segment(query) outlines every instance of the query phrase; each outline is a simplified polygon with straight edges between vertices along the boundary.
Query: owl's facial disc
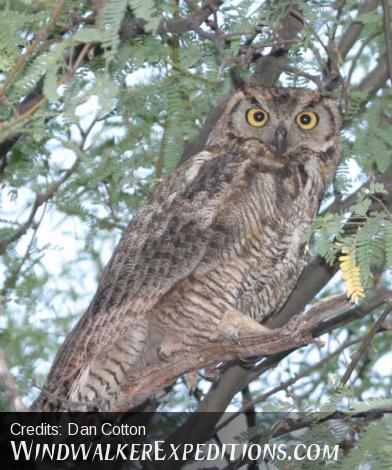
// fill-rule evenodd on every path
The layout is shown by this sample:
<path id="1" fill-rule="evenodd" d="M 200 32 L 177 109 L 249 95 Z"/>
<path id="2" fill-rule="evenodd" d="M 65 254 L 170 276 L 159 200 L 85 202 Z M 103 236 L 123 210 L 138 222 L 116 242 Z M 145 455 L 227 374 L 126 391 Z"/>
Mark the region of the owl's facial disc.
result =
<path id="1" fill-rule="evenodd" d="M 256 142 L 269 147 L 272 153 L 279 157 L 290 158 L 290 161 L 301 161 L 317 152 L 324 151 L 334 145 L 338 140 L 339 121 L 336 109 L 330 99 L 312 91 L 301 88 L 281 88 L 277 87 L 265 88 L 254 86 L 250 86 L 236 91 L 228 102 L 221 117 L 211 133 L 207 143 L 210 146 L 232 146 L 245 141 Z"/>
<path id="2" fill-rule="evenodd" d="M 261 90 L 254 88 L 244 93 L 232 109 L 231 119 L 228 126 L 236 130 L 235 134 L 256 139 L 271 147 L 272 152 L 279 157 L 288 155 L 295 156 L 297 151 L 301 149 L 299 155 L 303 155 L 303 149 L 319 150 L 330 146 L 335 133 L 332 128 L 336 125 L 333 114 L 330 110 L 331 105 L 316 92 L 312 92 L 304 89 L 285 89 L 274 88 Z"/>

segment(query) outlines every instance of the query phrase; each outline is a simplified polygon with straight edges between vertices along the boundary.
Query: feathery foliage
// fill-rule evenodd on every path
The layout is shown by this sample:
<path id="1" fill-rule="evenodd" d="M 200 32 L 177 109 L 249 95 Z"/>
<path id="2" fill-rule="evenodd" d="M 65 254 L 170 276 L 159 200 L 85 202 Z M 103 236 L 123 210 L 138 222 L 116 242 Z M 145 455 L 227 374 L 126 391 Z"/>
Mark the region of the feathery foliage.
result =
<path id="1" fill-rule="evenodd" d="M 282 25 L 281 16 L 292 2 L 227 2 L 128 0 L 67 0 L 56 13 L 57 1 L 0 0 L 0 204 L 1 295 L 9 299 L 1 318 L 0 341 L 20 393 L 28 404 L 38 394 L 33 382 L 41 384 L 58 347 L 90 301 L 98 279 L 124 228 L 156 184 L 177 166 L 185 145 L 198 135 L 211 107 L 230 91 L 230 69 L 235 65 L 245 77 L 262 76 L 274 61 L 285 70 L 273 81 L 278 84 L 315 87 L 320 80 L 334 82 L 334 63 L 346 86 L 331 89 L 342 113 L 343 155 L 337 174 L 322 203 L 320 213 L 305 241 L 309 248 L 308 263 L 323 258 L 329 270 L 341 271 L 323 290 L 305 300 L 310 305 L 326 295 L 344 292 L 365 311 L 381 288 L 390 288 L 392 264 L 391 172 L 392 154 L 392 92 L 385 82 L 377 82 L 372 71 L 386 50 L 381 7 L 359 13 L 362 2 L 295 2 L 303 20 L 299 33 L 289 37 L 290 26 Z M 351 376 L 350 386 L 334 399 L 332 392 L 347 367 L 349 354 L 357 351 L 358 343 L 348 345 L 341 355 L 331 353 L 351 338 L 362 340 L 380 309 L 379 303 L 364 316 L 352 317 L 350 325 L 338 325 L 330 332 L 325 349 L 313 344 L 288 356 L 249 385 L 252 394 L 259 394 L 297 374 L 304 376 L 255 408 L 268 411 L 313 410 L 329 396 L 326 407 L 317 409 L 324 414 L 338 410 L 342 400 L 351 403 L 371 397 L 388 400 L 392 386 L 391 377 L 384 366 L 390 353 L 390 331 L 379 332 Z M 308 441 L 342 442 L 353 436 L 347 456 L 341 456 L 342 468 L 357 468 L 360 464 L 382 469 L 391 459 L 391 420 L 382 419 L 355 431 L 355 426 L 322 424 L 309 430 Z M 196 408 L 209 389 L 207 381 L 199 378 L 196 394 L 188 396 L 181 382 L 176 382 L 161 408 Z M 360 30 L 347 54 L 340 46 L 349 30 Z M 6 392 L 0 391 L 1 409 L 10 408 Z M 320 360 L 320 368 L 307 372 L 308 365 Z M 232 406 L 241 407 L 239 396 L 233 396 Z M 257 426 L 249 439 L 261 434 Z"/>

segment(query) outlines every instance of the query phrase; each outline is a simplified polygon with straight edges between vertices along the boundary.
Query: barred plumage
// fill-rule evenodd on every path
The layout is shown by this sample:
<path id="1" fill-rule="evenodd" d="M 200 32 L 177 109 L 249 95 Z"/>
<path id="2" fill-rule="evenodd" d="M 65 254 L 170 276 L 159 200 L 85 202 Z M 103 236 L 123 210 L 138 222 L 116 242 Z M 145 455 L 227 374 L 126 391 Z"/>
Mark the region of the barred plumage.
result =
<path id="1" fill-rule="evenodd" d="M 231 97 L 223 114 L 211 134 L 205 150 L 184 162 L 147 200 L 127 228 L 102 276 L 97 292 L 88 309 L 62 346 L 46 382 L 44 391 L 34 405 L 35 409 L 77 408 L 68 401 L 87 402 L 93 407 L 110 409 L 125 380 L 137 379 L 138 370 L 178 349 L 197 348 L 202 342 L 215 340 L 222 334 L 235 334 L 240 329 L 251 331 L 263 330 L 259 324 L 282 306 L 295 285 L 304 264 L 302 239 L 318 209 L 321 198 L 332 177 L 340 152 L 337 111 L 331 101 L 318 93 L 301 89 L 263 88 L 244 86 Z"/>

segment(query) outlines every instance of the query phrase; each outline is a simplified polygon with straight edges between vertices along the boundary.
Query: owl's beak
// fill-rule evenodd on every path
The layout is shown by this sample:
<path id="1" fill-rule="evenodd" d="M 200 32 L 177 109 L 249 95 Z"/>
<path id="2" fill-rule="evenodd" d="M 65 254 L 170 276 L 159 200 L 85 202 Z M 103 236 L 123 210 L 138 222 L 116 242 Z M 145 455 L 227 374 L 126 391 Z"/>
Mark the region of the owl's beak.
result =
<path id="1" fill-rule="evenodd" d="M 276 130 L 275 135 L 275 147 L 278 155 L 281 155 L 286 151 L 287 147 L 287 130 L 284 124 L 279 124 L 279 125 Z"/>

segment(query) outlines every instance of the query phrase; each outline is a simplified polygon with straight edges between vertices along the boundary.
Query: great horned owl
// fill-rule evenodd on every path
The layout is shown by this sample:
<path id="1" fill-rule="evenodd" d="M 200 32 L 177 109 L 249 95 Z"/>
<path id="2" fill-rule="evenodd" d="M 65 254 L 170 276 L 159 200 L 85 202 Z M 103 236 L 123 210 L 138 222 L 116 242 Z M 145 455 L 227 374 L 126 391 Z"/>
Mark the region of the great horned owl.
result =
<path id="1" fill-rule="evenodd" d="M 271 88 L 267 89 L 244 84 L 233 94 L 211 133 L 205 149 L 184 162 L 172 175 L 161 183 L 129 223 L 104 273 L 92 302 L 59 351 L 42 392 L 32 408 L 41 410 L 73 408 L 68 402 L 86 402 L 99 409 L 109 409 L 127 376 L 134 376 L 154 358 L 164 356 L 178 350 L 192 350 L 204 342 L 213 341 L 223 334 L 254 333 L 266 330 L 259 324 L 282 306 L 295 285 L 303 267 L 303 237 L 316 213 L 322 196 L 333 175 L 340 153 L 338 112 L 330 99 L 319 93 L 303 89 Z"/>

